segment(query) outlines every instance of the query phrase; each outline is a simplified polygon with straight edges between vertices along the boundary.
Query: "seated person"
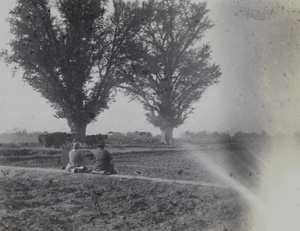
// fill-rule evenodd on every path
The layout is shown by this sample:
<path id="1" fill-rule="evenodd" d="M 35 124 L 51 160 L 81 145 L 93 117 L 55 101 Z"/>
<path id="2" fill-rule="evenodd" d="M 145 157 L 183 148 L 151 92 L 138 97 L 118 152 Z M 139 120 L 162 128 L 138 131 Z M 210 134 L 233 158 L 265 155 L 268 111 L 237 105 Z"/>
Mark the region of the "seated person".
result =
<path id="1" fill-rule="evenodd" d="M 117 173 L 114 168 L 113 164 L 111 162 L 112 158 L 110 154 L 107 150 L 104 149 L 105 145 L 103 141 L 99 146 L 98 144 L 98 149 L 94 150 L 93 152 L 95 160 L 95 162 L 93 168 L 92 173 L 97 174 L 101 174 L 106 175 L 115 174 Z"/>
<path id="2" fill-rule="evenodd" d="M 76 141 L 73 145 L 72 149 L 69 153 L 69 161 L 66 167 L 66 170 L 76 173 L 79 173 L 86 172 L 86 167 L 84 167 L 83 162 L 82 154 L 83 154 L 81 150 L 79 150 L 80 144 L 77 142 Z"/>

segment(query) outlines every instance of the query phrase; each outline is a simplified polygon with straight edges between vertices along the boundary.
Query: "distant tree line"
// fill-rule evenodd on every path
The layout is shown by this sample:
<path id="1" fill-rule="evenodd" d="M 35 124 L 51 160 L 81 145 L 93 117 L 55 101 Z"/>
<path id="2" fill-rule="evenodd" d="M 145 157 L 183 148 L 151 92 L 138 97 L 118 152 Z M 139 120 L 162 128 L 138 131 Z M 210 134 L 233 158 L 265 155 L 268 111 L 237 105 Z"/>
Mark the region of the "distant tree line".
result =
<path id="1" fill-rule="evenodd" d="M 38 138 L 37 138 L 40 133 L 41 132 L 34 132 L 28 133 L 25 128 L 24 130 L 20 131 L 13 132 L 9 132 L 0 134 L 0 143 L 38 143 Z"/>
<path id="2" fill-rule="evenodd" d="M 237 142 L 245 141 L 249 142 L 254 141 L 252 142 L 262 141 L 266 141 L 270 139 L 270 135 L 267 134 L 267 132 L 263 131 L 259 134 L 254 132 L 250 133 L 240 131 L 231 136 L 230 134 L 223 132 L 216 132 L 218 131 L 213 132 L 209 132 L 204 130 L 205 131 L 193 132 L 187 131 L 181 134 L 181 137 L 184 138 L 194 140 L 200 139 L 205 140 L 216 140 L 220 141 Z"/>
<path id="3" fill-rule="evenodd" d="M 205 131 L 193 132 L 187 131 L 182 134 L 181 135 L 182 138 L 194 140 L 200 139 L 205 140 L 217 140 L 230 141 L 232 138 L 229 134 L 222 132 L 221 133 L 217 132 L 211 132 L 213 133 L 203 130 Z"/>
<path id="4" fill-rule="evenodd" d="M 230 135 L 224 132 L 210 132 L 203 130 L 205 131 L 193 132 L 187 131 L 182 133 L 178 139 L 177 137 L 177 141 L 181 140 L 190 141 L 196 143 L 199 141 L 209 141 L 223 142 L 231 144 L 238 143 L 251 143 L 255 144 L 260 143 L 268 143 L 273 139 L 279 139 L 291 138 L 300 143 L 300 132 L 296 132 L 291 135 L 285 135 L 282 133 L 278 133 L 274 135 L 269 135 L 267 132 L 263 131 L 260 133 L 249 133 L 240 131 L 235 133 L 234 135 Z M 161 142 L 160 135 L 152 135 L 150 132 L 137 131 L 133 132 L 129 132 L 125 133 L 119 132 L 109 132 L 106 134 L 108 137 L 108 142 L 115 142 L 128 143 L 132 142 L 157 143 Z M 13 131 L 0 134 L 0 143 L 38 143 L 38 136 L 46 132 L 27 132 L 26 129 L 22 129 L 18 131 Z"/>

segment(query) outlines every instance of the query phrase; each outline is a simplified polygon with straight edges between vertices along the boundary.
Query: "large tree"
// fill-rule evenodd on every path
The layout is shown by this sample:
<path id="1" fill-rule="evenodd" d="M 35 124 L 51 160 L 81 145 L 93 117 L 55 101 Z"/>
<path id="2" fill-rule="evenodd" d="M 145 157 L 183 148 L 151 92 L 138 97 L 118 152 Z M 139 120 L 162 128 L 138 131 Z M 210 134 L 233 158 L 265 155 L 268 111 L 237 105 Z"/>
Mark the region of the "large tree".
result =
<path id="1" fill-rule="evenodd" d="M 124 56 L 120 53 L 120 49 L 123 45 L 124 41 L 128 41 L 136 33 L 139 20 L 137 20 L 137 3 L 125 3 L 121 0 L 113 1 L 114 8 L 111 14 L 107 9 L 107 0 L 18 0 L 15 8 L 11 11 L 9 21 L 14 39 L 10 42 L 11 52 L 3 51 L 2 55 L 7 63 L 23 70 L 23 79 L 50 102 L 56 113 L 56 117 L 66 119 L 72 133 L 77 134 L 77 140 L 84 141 L 87 125 L 96 119 L 97 115 L 107 108 L 109 103 L 113 98 L 116 87 L 123 81 L 116 73 L 117 68 L 124 62 Z"/>
<path id="2" fill-rule="evenodd" d="M 149 122 L 155 126 L 160 128 L 163 142 L 170 143 L 173 137 L 173 129 L 184 123 L 188 116 L 194 109 L 193 104 L 199 100 L 206 89 L 213 84 L 217 83 L 218 78 L 221 74 L 218 66 L 214 64 L 210 64 L 210 45 L 201 43 L 205 32 L 213 26 L 207 15 L 208 11 L 205 3 L 192 3 L 188 0 L 150 0 L 146 3 L 143 3 L 144 16 L 142 20 L 143 23 L 139 32 L 131 42 L 130 48 L 127 52 L 131 71 L 126 70 L 122 73 L 127 76 L 127 85 L 123 86 L 130 97 L 141 102 L 147 112 L 146 116 Z"/>

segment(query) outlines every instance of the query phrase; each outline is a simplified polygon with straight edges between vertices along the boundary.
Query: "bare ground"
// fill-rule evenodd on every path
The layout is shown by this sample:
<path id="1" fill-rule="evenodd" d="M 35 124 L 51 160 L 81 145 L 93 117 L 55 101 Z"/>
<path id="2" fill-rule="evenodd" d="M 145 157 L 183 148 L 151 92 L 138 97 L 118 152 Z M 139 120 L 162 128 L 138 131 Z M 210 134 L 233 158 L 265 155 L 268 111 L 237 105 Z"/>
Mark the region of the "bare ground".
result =
<path id="1" fill-rule="evenodd" d="M 250 230 L 250 210 L 251 206 L 240 193 L 225 182 L 208 168 L 205 163 L 195 161 L 193 158 L 206 159 L 210 157 L 217 169 L 225 169 L 224 174 L 235 179 L 240 179 L 246 187 L 251 188 L 257 181 L 258 173 L 253 166 L 247 167 L 238 154 L 243 150 L 218 146 L 214 146 L 193 152 L 187 152 L 141 153 L 113 154 L 114 162 L 119 175 L 106 176 L 87 174 L 73 174 L 60 170 L 59 159 L 55 158 L 44 161 L 39 159 L 23 160 L 13 162 L 5 161 L 0 168 L 0 230 L 175 230 L 212 230 L 233 231 Z"/>

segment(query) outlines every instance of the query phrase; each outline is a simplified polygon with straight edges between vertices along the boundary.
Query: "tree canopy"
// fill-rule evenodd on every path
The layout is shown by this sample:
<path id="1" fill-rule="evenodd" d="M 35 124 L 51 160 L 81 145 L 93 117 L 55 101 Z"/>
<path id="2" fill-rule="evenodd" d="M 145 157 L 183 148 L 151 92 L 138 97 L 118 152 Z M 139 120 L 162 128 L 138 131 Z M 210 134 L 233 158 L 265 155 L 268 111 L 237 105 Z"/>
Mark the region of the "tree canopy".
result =
<path id="1" fill-rule="evenodd" d="M 56 112 L 56 117 L 67 119 L 71 132 L 78 133 L 78 139 L 84 139 L 87 124 L 95 120 L 98 114 L 108 108 L 108 104 L 113 98 L 116 87 L 123 81 L 122 77 L 116 74 L 117 69 L 124 61 L 124 55 L 120 52 L 124 42 L 133 37 L 137 30 L 137 2 L 125 3 L 121 0 L 115 0 L 113 14 L 107 10 L 107 0 L 18 0 L 15 8 L 10 13 L 9 23 L 14 39 L 10 42 L 11 52 L 3 51 L 2 55 L 7 63 L 22 69 L 23 73 L 23 79 L 51 103 Z"/>
<path id="2" fill-rule="evenodd" d="M 109 13 L 106 0 L 17 0 L 17 5 L 10 13 L 9 21 L 14 39 L 10 42 L 11 52 L 1 52 L 6 63 L 14 65 L 23 70 L 23 79 L 50 102 L 56 113 L 55 117 L 67 119 L 72 133 L 77 133 L 79 141 L 84 138 L 87 124 L 95 120 L 102 111 L 108 108 L 109 103 L 113 100 L 115 91 L 120 84 L 126 82 L 122 87 L 132 99 L 140 101 L 145 108 L 148 121 L 161 129 L 164 141 L 169 142 L 172 138 L 173 129 L 181 125 L 194 110 L 193 104 L 200 100 L 203 93 L 208 87 L 216 83 L 221 74 L 218 65 L 210 63 L 211 46 L 202 42 L 205 32 L 213 27 L 213 23 L 208 19 L 208 10 L 205 3 L 193 3 L 189 0 L 148 0 L 142 3 L 119 0 L 113 0 L 113 11 Z"/>
<path id="3" fill-rule="evenodd" d="M 193 104 L 201 99 L 203 92 L 210 86 L 216 83 L 221 74 L 218 65 L 210 64 L 210 57 L 211 49 L 209 44 L 204 44 L 201 42 L 205 32 L 213 27 L 213 23 L 208 18 L 208 10 L 205 3 L 192 3 L 188 0 L 181 0 L 177 1 L 173 0 L 150 0 L 146 3 L 143 3 L 144 16 L 140 30 L 131 41 L 135 45 L 127 46 L 132 48 L 127 51 L 128 57 L 128 63 L 131 67 L 131 71 L 126 70 L 123 74 L 127 76 L 127 83 L 123 86 L 130 97 L 142 103 L 146 111 L 146 116 L 149 122 L 161 129 L 164 141 L 169 143 L 172 138 L 172 130 L 184 123 L 188 116 L 194 109 Z"/>

